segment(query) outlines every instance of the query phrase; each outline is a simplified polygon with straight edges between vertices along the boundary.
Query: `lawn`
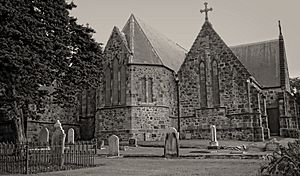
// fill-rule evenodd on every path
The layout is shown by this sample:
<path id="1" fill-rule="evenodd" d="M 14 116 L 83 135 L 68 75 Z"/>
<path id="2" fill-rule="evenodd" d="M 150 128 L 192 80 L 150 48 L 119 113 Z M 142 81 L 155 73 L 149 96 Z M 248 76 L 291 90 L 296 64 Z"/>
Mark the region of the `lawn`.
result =
<path id="1" fill-rule="evenodd" d="M 203 160 L 197 159 L 174 159 L 152 158 L 117 158 L 113 159 L 103 158 L 97 158 L 97 162 L 99 166 L 95 168 L 83 169 L 69 171 L 65 171 L 46 173 L 41 173 L 36 175 L 47 176 L 122 176 L 170 176 L 175 175 L 192 176 L 254 176 L 258 175 L 258 171 L 261 165 L 265 162 L 261 160 L 223 160 L 207 159 Z"/>

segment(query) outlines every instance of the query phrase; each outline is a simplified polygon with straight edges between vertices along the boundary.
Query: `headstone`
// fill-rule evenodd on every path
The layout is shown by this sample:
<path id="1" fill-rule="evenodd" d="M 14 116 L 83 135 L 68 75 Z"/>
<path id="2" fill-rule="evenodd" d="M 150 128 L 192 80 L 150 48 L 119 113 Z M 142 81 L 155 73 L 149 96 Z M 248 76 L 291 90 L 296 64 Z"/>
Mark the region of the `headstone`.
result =
<path id="1" fill-rule="evenodd" d="M 267 143 L 266 144 L 266 151 L 275 151 L 279 150 L 279 147 L 280 143 L 276 140 L 278 139 L 274 138 Z"/>
<path id="2" fill-rule="evenodd" d="M 70 128 L 68 131 L 68 138 L 67 143 L 70 144 L 75 144 L 74 139 L 74 133 L 75 133 L 73 128 Z"/>
<path id="3" fill-rule="evenodd" d="M 119 156 L 119 140 L 118 136 L 114 135 L 113 135 L 111 136 L 110 136 L 108 140 L 109 146 L 109 154 L 107 155 L 112 156 Z"/>
<path id="4" fill-rule="evenodd" d="M 66 135 L 59 120 L 58 119 L 54 125 L 55 130 L 53 134 L 51 140 L 52 138 L 51 145 L 51 154 L 53 159 L 52 164 L 59 165 L 59 166 L 63 166 L 64 162 L 64 155 L 65 139 Z"/>
<path id="5" fill-rule="evenodd" d="M 165 139 L 164 156 L 167 157 L 179 157 L 179 134 L 175 128 L 169 128 L 171 129 L 167 131 Z"/>
<path id="6" fill-rule="evenodd" d="M 211 125 L 210 127 L 211 133 L 211 141 L 210 141 L 208 149 L 218 149 L 219 145 L 218 141 L 217 140 L 216 127 L 215 125 Z"/>
<path id="7" fill-rule="evenodd" d="M 185 139 L 191 139 L 192 136 L 191 133 L 186 133 L 185 135 Z"/>
<path id="8" fill-rule="evenodd" d="M 104 146 L 105 145 L 104 140 L 99 140 L 97 145 L 98 147 L 98 149 L 105 149 Z"/>
<path id="9" fill-rule="evenodd" d="M 129 146 L 132 147 L 137 147 L 137 139 L 136 138 L 132 138 L 130 139 L 129 140 Z"/>
<path id="10" fill-rule="evenodd" d="M 40 132 L 39 135 L 38 141 L 39 145 L 43 145 L 44 146 L 48 145 L 49 141 L 49 130 L 45 127 L 43 127 Z"/>

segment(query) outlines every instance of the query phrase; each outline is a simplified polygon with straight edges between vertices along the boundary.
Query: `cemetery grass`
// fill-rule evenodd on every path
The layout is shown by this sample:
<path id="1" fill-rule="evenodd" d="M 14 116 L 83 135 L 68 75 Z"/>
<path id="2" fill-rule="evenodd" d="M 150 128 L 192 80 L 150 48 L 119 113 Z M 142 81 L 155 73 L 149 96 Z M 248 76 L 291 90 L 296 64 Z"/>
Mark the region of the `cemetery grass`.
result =
<path id="1" fill-rule="evenodd" d="M 227 176 L 257 176 L 261 165 L 265 163 L 265 161 L 259 160 L 237 160 L 223 159 L 219 160 L 215 159 L 175 159 L 153 158 L 113 158 L 115 159 L 103 158 L 97 157 L 96 162 L 98 165 L 97 167 L 84 169 L 80 169 L 68 171 L 51 172 L 36 174 L 43 176 L 102 176 L 169 176 L 173 175 L 182 176 L 191 176 L 189 175 L 198 176 L 220 176 L 218 175 Z"/>

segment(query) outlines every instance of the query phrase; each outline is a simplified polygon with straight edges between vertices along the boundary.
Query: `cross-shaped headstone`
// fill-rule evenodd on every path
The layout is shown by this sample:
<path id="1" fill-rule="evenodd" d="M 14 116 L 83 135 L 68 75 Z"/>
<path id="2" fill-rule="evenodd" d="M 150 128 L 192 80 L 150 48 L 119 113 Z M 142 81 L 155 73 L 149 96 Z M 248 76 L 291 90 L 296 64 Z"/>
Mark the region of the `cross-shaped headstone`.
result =
<path id="1" fill-rule="evenodd" d="M 206 2 L 203 4 L 205 5 L 205 9 L 204 10 L 200 10 L 201 13 L 205 12 L 205 21 L 208 21 L 208 12 L 214 10 L 211 8 L 207 8 L 208 3 Z"/>

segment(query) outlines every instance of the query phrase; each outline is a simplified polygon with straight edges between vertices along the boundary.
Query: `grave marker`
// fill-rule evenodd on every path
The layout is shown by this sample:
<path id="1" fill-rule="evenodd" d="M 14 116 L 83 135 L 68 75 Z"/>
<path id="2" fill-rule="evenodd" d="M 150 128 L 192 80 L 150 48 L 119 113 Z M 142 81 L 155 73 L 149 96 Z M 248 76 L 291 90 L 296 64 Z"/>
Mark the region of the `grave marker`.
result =
<path id="1" fill-rule="evenodd" d="M 136 138 L 132 138 L 130 139 L 129 140 L 129 146 L 133 147 L 137 147 L 137 139 Z"/>
<path id="2" fill-rule="evenodd" d="M 65 139 L 66 135 L 59 120 L 58 119 L 54 125 L 55 130 L 52 136 L 51 147 L 51 154 L 53 159 L 52 164 L 59 165 L 59 166 L 63 166 L 64 164 L 64 155 Z"/>
<path id="3" fill-rule="evenodd" d="M 112 156 L 119 156 L 119 140 L 118 136 L 114 135 L 113 135 L 111 136 L 110 136 L 108 140 L 109 146 L 109 154 L 107 155 Z"/>
<path id="4" fill-rule="evenodd" d="M 210 127 L 211 133 L 211 140 L 209 144 L 211 145 L 207 148 L 212 149 L 218 149 L 219 145 L 218 141 L 217 140 L 216 127 L 215 125 L 211 125 Z"/>
<path id="5" fill-rule="evenodd" d="M 44 145 L 44 146 L 48 145 L 49 141 L 49 130 L 45 127 L 43 127 L 40 132 L 39 135 L 38 141 L 39 145 Z"/>
<path id="6" fill-rule="evenodd" d="M 165 139 L 164 156 L 167 157 L 179 157 L 179 134 L 175 128 L 169 128 L 171 129 L 167 131 Z"/>
<path id="7" fill-rule="evenodd" d="M 74 133 L 75 133 L 73 128 L 70 128 L 68 131 L 68 139 L 67 143 L 70 144 L 75 144 L 74 139 Z"/>

